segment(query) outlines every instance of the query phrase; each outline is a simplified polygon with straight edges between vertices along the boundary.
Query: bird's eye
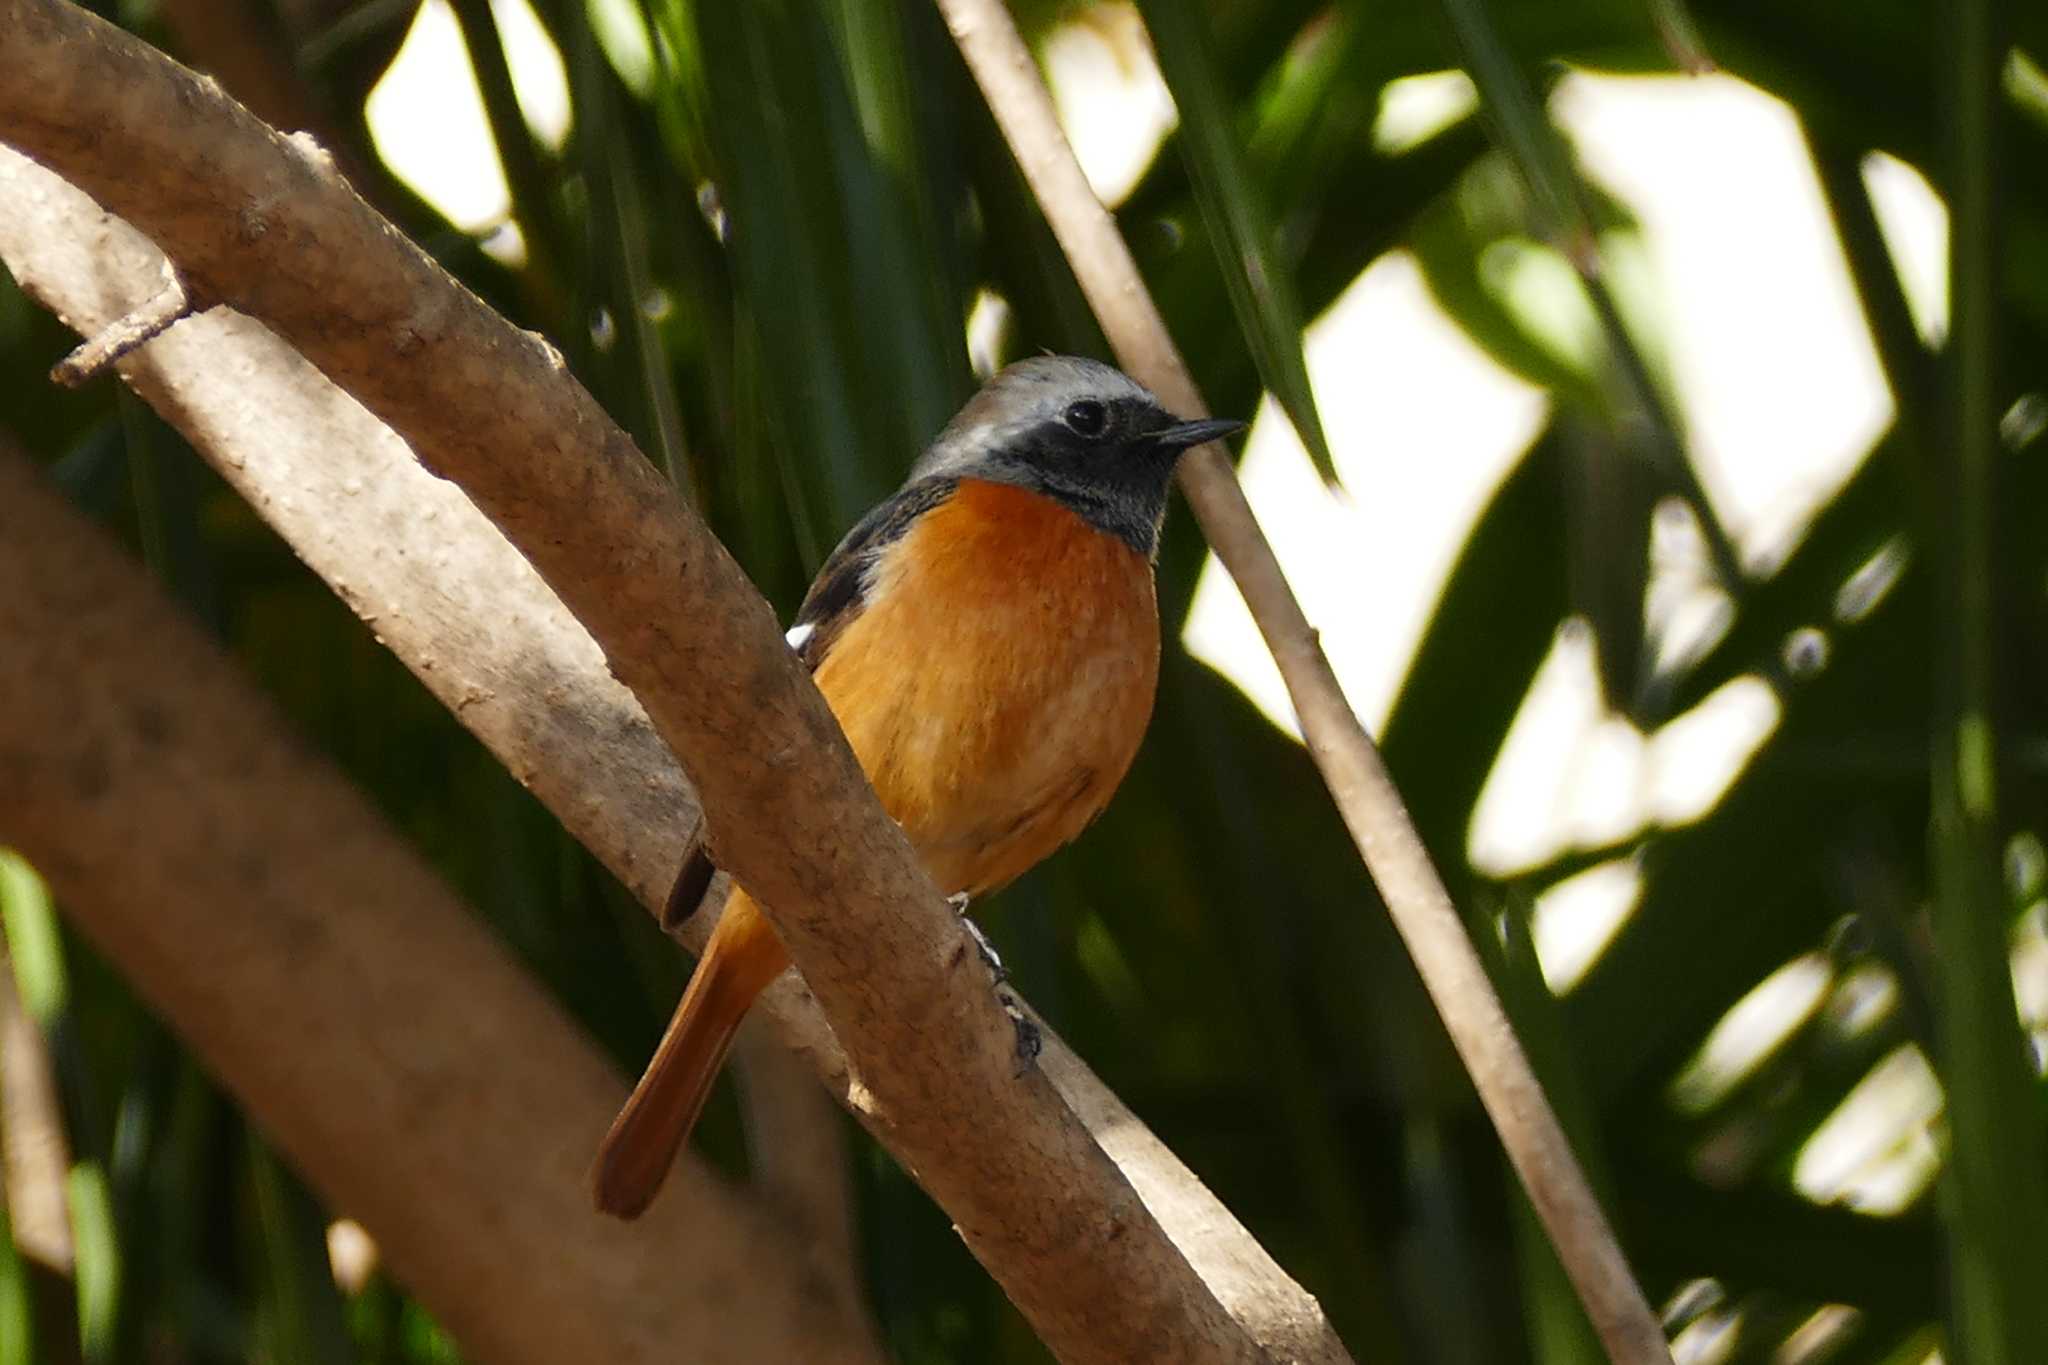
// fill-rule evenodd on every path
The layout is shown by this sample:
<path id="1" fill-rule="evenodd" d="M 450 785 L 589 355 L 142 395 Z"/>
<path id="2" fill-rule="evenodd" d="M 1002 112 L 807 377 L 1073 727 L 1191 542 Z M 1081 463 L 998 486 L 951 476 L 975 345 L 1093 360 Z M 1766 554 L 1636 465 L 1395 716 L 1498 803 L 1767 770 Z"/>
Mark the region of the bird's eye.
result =
<path id="1" fill-rule="evenodd" d="M 1063 411 L 1062 420 L 1073 432 L 1084 437 L 1100 436 L 1107 424 L 1107 411 L 1102 403 L 1091 400 L 1083 400 L 1072 403 Z"/>

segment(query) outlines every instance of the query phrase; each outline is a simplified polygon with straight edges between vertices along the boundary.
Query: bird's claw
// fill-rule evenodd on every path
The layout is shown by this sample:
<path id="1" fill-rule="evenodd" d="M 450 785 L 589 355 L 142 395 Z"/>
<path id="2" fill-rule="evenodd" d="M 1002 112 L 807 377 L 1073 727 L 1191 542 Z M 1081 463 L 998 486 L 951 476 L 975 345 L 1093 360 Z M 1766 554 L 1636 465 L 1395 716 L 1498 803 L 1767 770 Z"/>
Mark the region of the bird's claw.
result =
<path id="1" fill-rule="evenodd" d="M 1015 1028 L 1014 1074 L 1020 1078 L 1034 1066 L 1042 1050 L 1043 1040 L 1041 1032 L 1036 1023 L 1024 1013 L 1016 998 L 1008 992 L 999 990 L 996 997 Z"/>
<path id="2" fill-rule="evenodd" d="M 961 914 L 960 921 L 974 943 L 983 962 L 989 971 L 994 985 L 1000 986 L 1008 980 L 1008 972 L 991 942 L 975 922 L 964 914 L 965 896 L 957 896 L 950 899 Z"/>
<path id="3" fill-rule="evenodd" d="M 1036 1023 L 1025 1014 L 1016 997 L 1002 988 L 1008 979 L 1008 972 L 987 936 L 967 914 L 972 897 L 962 891 L 947 897 L 948 903 L 968 933 L 991 976 L 999 1004 L 1012 1022 L 1015 1032 L 1014 1056 L 1015 1074 L 1021 1077 L 1034 1065 L 1042 1050 L 1042 1034 Z"/>

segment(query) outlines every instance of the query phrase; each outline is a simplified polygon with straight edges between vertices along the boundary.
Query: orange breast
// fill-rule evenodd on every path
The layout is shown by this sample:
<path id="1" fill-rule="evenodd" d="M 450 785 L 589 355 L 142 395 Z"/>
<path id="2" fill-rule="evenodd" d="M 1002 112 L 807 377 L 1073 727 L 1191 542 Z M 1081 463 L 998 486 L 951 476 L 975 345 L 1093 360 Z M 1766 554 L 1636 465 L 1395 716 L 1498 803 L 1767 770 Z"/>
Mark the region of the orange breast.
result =
<path id="1" fill-rule="evenodd" d="M 904 827 L 942 890 L 979 895 L 1004 885 L 1079 833 L 1104 807 L 1134 757 L 1149 716 L 1157 680 L 1159 637 L 1152 568 L 1137 552 L 1047 497 L 1009 486 L 968 479 L 947 502 L 929 512 L 876 563 L 865 610 L 839 635 L 815 677 L 888 811 Z"/>

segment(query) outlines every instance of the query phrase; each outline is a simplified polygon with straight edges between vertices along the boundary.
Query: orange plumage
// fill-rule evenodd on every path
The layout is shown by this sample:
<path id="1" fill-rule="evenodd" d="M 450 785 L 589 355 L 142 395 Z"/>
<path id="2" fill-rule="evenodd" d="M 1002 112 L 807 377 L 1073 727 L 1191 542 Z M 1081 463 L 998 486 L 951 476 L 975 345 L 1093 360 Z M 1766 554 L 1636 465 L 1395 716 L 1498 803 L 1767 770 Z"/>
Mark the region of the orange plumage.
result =
<path id="1" fill-rule="evenodd" d="M 1131 763 L 1149 718 L 1158 672 L 1159 633 L 1151 567 L 1140 555 L 1048 497 L 1015 487 L 969 480 L 878 560 L 872 581 L 874 603 L 840 635 L 815 678 L 888 812 L 902 825 L 941 890 L 978 897 L 1005 885 L 1075 836 L 1100 812 Z"/>
<path id="2" fill-rule="evenodd" d="M 1129 409 L 1128 459 L 1155 458 L 1129 524 L 1097 510 L 1093 497 L 974 475 L 988 463 L 977 447 L 917 481 L 856 528 L 822 573 L 806 606 L 826 613 L 792 639 L 807 639 L 816 681 L 886 809 L 905 831 L 940 890 L 977 897 L 999 889 L 1079 834 L 1104 808 L 1135 756 L 1151 711 L 1159 664 L 1159 628 L 1150 555 L 1173 453 L 1237 424 L 1175 423 L 1140 389 L 1105 366 L 1049 359 L 1016 366 L 1004 375 L 1031 380 L 1058 365 L 1073 368 Z M 693 1125 L 747 1008 L 788 963 L 781 942 L 750 896 L 735 890 L 648 1070 L 604 1140 L 594 1178 L 598 1208 L 628 1218 L 645 1209 Z M 1007 392 L 1001 375 L 933 447 L 984 439 L 987 409 L 1046 404 L 1045 394 Z M 1053 392 L 1052 420 L 1072 427 L 1077 406 Z M 1119 472 L 1107 465 L 1089 477 L 1106 482 Z M 1104 423 L 1106 404 L 1084 397 Z"/>
<path id="3" fill-rule="evenodd" d="M 941 891 L 979 896 L 1002 887 L 1080 833 L 1100 813 L 1133 760 L 1152 707 L 1160 656 L 1152 567 L 1136 551 L 1040 493 L 968 479 L 878 558 L 871 582 L 874 602 L 844 629 L 814 677 L 889 815 L 900 823 Z M 772 928 L 746 893 L 735 891 L 640 1086 L 615 1122 L 601 1153 L 596 1182 L 599 1207 L 626 1217 L 644 1210 L 699 1113 L 745 1012 L 789 961 Z"/>

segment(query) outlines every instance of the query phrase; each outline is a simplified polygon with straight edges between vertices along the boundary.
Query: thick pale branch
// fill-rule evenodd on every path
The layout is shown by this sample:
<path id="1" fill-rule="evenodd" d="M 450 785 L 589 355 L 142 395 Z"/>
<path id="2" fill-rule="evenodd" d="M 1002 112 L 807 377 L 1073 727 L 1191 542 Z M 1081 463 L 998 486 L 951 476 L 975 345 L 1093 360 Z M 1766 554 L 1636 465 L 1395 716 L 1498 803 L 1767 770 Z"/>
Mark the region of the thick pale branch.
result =
<path id="1" fill-rule="evenodd" d="M 102 535 L 45 486 L 20 453 L 0 453 L 0 709 L 0 836 L 18 845 L 50 880 L 68 917 L 137 985 L 336 1206 L 370 1226 L 392 1265 L 478 1358 L 501 1362 L 721 1360 L 877 1360 L 857 1303 L 807 1266 L 806 1243 L 778 1218 L 692 1161 L 650 1226 L 611 1225 L 585 1215 L 580 1182 L 591 1134 L 624 1093 L 609 1064 L 355 790 L 296 739 L 267 701 Z"/>
<path id="2" fill-rule="evenodd" d="M 631 695 L 608 674 L 601 652 L 522 558 L 454 487 L 426 473 L 392 432 L 260 325 L 222 309 L 150 345 L 122 367 L 130 383 L 184 434 L 443 702 L 652 910 L 659 910 L 697 808 L 686 782 Z M 1048 1030 L 1041 1065 L 1221 1301 L 1278 1357 L 1306 1362 L 1344 1359 L 1317 1306 L 1086 1067 Z M 0 253 L 25 289 L 79 329 L 91 331 L 149 292 L 161 258 L 154 246 L 54 175 L 0 148 Z M 787 975 L 761 1005 L 837 1094 L 850 1100 L 852 1084 L 840 1048 L 797 978 Z M 696 916 L 678 936 L 699 947 L 711 926 Z"/>
<path id="3" fill-rule="evenodd" d="M 156 295 L 94 335 L 52 369 L 51 380 L 68 387 L 81 387 L 114 363 L 152 339 L 193 310 L 180 279 L 166 261 L 162 275 L 164 284 Z"/>
<path id="4" fill-rule="evenodd" d="M 756 1015 L 741 1030 L 734 1053 L 754 1193 L 770 1202 L 813 1247 L 820 1261 L 831 1265 L 855 1285 L 862 1284 L 851 1172 L 840 1111 L 799 1056 L 766 1031 L 766 1021 Z"/>
<path id="5" fill-rule="evenodd" d="M 1313 1306 L 1176 1165 L 1156 1160 L 1120 1174 L 1042 1077 L 1012 1078 L 1011 1033 L 964 938 L 874 801 L 815 691 L 794 666 L 758 596 L 538 340 L 511 331 L 393 233 L 310 156 L 145 48 L 58 3 L 4 0 L 0 20 L 12 36 L 0 55 L 0 134 L 68 173 L 150 229 L 200 289 L 261 315 L 394 425 L 433 466 L 459 479 L 583 619 L 725 818 L 714 831 L 721 859 L 766 900 L 866 1082 L 850 1088 L 866 1122 L 912 1167 L 1047 1340 L 1067 1359 L 1249 1359 L 1271 1350 L 1303 1359 L 1342 1358 Z M 1097 1116 L 1121 1110 L 1056 1048 L 1044 1069 Z M 595 786 L 558 794 L 565 819 L 579 801 L 661 804 L 657 795 Z M 654 851 L 625 869 L 640 891 L 674 861 Z M 531 698 L 487 689 L 452 699 L 459 712 Z M 1147 1206 L 1196 1223 L 1179 1248 Z M 176 345 L 212 318 L 186 323 L 139 355 Z M 436 666 L 430 643 L 412 666 L 430 674 Z M 289 482 L 267 491 L 274 504 L 292 500 Z M 507 617 L 491 615 L 475 628 L 503 629 Z M 545 773 L 514 764 L 539 789 Z"/>
<path id="6" fill-rule="evenodd" d="M 1192 455 L 1181 465 L 1181 487 L 1259 625 L 1289 690 L 1305 738 L 1508 1152 L 1609 1353 L 1620 1362 L 1669 1362 L 1665 1339 L 1512 1029 L 1492 986 L 1376 748 L 1349 705 L 1225 458 L 1212 447 Z M 936 0 L 1124 368 L 1189 417 L 1208 412 L 1112 219 L 1096 199 L 1065 138 L 1038 69 L 1001 0 Z"/>

